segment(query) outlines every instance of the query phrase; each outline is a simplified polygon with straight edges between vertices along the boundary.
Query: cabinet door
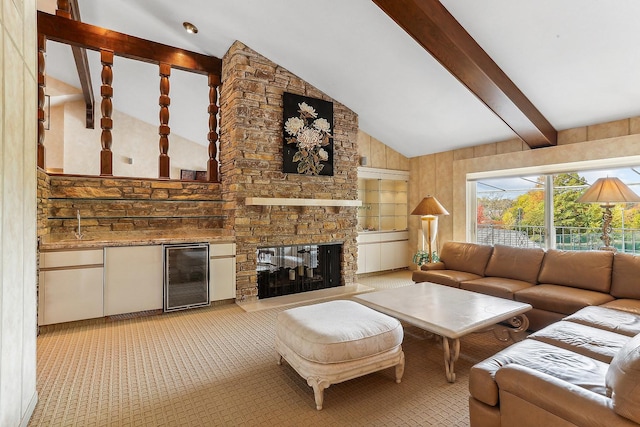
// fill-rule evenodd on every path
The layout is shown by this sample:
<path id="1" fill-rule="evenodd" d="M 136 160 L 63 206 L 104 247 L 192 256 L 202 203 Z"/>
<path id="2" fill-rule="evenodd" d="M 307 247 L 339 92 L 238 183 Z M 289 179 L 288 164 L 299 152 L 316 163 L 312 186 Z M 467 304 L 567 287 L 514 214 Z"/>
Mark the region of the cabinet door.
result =
<path id="1" fill-rule="evenodd" d="M 236 274 L 235 257 L 212 257 L 210 260 L 210 283 L 209 281 L 210 297 L 211 301 L 215 301 L 227 299 L 236 299 Z"/>
<path id="2" fill-rule="evenodd" d="M 110 247 L 105 249 L 105 315 L 112 315 L 150 310 L 163 309 L 163 264 L 162 245 L 152 246 Z"/>
<path id="3" fill-rule="evenodd" d="M 387 242 L 381 243 L 381 270 L 387 270 L 408 267 L 408 241 L 395 241 L 393 242 Z"/>
<path id="4" fill-rule="evenodd" d="M 357 268 L 357 274 L 361 274 L 366 272 L 366 252 L 364 246 L 365 245 L 359 244 L 358 247 Z"/>
<path id="5" fill-rule="evenodd" d="M 365 244 L 361 246 L 365 252 L 365 271 L 366 273 L 370 272 L 381 271 L 381 262 L 380 243 L 373 243 L 371 244 Z"/>
<path id="6" fill-rule="evenodd" d="M 94 318 L 103 317 L 103 267 L 76 268 L 46 271 L 40 273 L 40 292 L 41 316 L 39 324 L 45 325 Z"/>

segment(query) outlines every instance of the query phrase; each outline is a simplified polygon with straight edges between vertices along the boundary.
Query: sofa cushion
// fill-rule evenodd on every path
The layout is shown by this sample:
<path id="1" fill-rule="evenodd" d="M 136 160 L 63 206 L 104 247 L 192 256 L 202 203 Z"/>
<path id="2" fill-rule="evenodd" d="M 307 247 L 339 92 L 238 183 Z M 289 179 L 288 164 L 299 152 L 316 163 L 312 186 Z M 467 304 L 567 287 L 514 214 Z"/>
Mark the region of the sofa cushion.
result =
<path id="1" fill-rule="evenodd" d="M 500 277 L 485 277 L 469 281 L 465 281 L 460 284 L 461 289 L 472 291 L 507 299 L 513 300 L 514 293 L 518 291 L 529 287 L 534 286 L 529 282 Z"/>
<path id="2" fill-rule="evenodd" d="M 469 389 L 472 396 L 485 404 L 493 406 L 497 405 L 499 398 L 499 391 L 495 379 L 495 374 L 500 368 L 509 364 L 518 364 L 539 371 L 602 395 L 607 394 L 604 379 L 608 366 L 607 364 L 580 354 L 535 340 L 525 339 L 506 348 L 472 367 L 469 376 Z"/>
<path id="3" fill-rule="evenodd" d="M 539 248 L 519 248 L 496 244 L 493 250 L 484 273 L 485 276 L 503 277 L 526 282 L 533 284 L 537 282 L 538 275 L 545 253 L 543 249 Z"/>
<path id="4" fill-rule="evenodd" d="M 472 280 L 482 277 L 475 274 L 462 271 L 450 270 L 433 270 L 427 271 L 415 270 L 412 275 L 412 280 L 417 283 L 424 282 L 430 282 L 444 285 L 459 288 L 462 281 Z"/>
<path id="5" fill-rule="evenodd" d="M 560 321 L 530 335 L 528 338 L 537 340 L 569 350 L 596 359 L 605 363 L 610 363 L 612 359 L 626 343 L 630 340 L 629 336 L 624 335 L 590 326 L 568 321 Z"/>
<path id="6" fill-rule="evenodd" d="M 618 310 L 636 314 L 640 316 L 640 300 L 636 299 L 617 299 L 602 305 L 604 307 Z"/>
<path id="7" fill-rule="evenodd" d="M 609 293 L 611 286 L 611 278 L 613 262 L 613 252 L 605 251 L 565 251 L 549 249 L 545 255 L 538 278 L 538 284 L 554 284 Z"/>
<path id="8" fill-rule="evenodd" d="M 479 276 L 483 276 L 488 261 L 494 247 L 487 245 L 482 245 L 473 243 L 453 242 L 445 242 L 440 254 L 440 259 L 445 265 L 447 270 L 454 270 L 472 273 Z"/>
<path id="9" fill-rule="evenodd" d="M 606 374 L 606 380 L 607 392 L 611 397 L 614 411 L 618 414 L 634 421 L 640 424 L 640 333 L 628 341 L 616 355 L 613 359 Z"/>
<path id="10" fill-rule="evenodd" d="M 534 308 L 558 313 L 571 314 L 586 306 L 603 304 L 613 300 L 613 297 L 607 293 L 597 292 L 584 289 L 578 289 L 572 287 L 547 284 L 537 285 L 518 291 L 514 295 L 514 300 L 531 304 Z"/>
<path id="11" fill-rule="evenodd" d="M 590 326 L 601 329 L 610 331 L 632 337 L 640 333 L 640 315 L 605 307 L 612 303 L 608 303 L 603 306 L 596 306 L 586 307 L 569 316 L 565 317 L 563 320 Z"/>
<path id="12" fill-rule="evenodd" d="M 615 253 L 613 260 L 612 280 L 610 293 L 617 298 L 623 298 L 636 299 L 640 300 L 640 282 L 638 279 L 640 276 L 640 256 L 623 253 Z"/>

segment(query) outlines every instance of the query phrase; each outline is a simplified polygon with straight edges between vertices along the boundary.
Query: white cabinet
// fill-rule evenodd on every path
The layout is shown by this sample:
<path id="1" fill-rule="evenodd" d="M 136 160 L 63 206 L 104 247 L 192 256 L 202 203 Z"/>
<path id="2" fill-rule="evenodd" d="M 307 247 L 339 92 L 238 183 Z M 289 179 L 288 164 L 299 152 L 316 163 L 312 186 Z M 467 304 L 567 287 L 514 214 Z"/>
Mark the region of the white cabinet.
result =
<path id="1" fill-rule="evenodd" d="M 220 243 L 216 244 L 210 244 L 210 248 L 209 252 L 210 258 L 209 285 L 210 301 L 216 301 L 236 298 L 236 264 L 235 260 L 236 248 L 236 243 Z"/>
<path id="2" fill-rule="evenodd" d="M 105 277 L 104 312 L 105 316 L 159 309 L 163 309 L 163 254 L 161 245 L 112 247 L 105 248 Z"/>
<path id="3" fill-rule="evenodd" d="M 409 250 L 408 231 L 377 233 L 370 232 L 360 233 L 358 237 L 358 265 L 357 274 L 367 273 L 401 268 L 405 268 L 409 266 Z"/>
<path id="4" fill-rule="evenodd" d="M 38 321 L 39 325 L 45 325 L 99 317 L 103 317 L 103 273 L 104 269 L 103 256 L 103 248 L 98 249 L 42 252 L 40 256 L 39 297 Z"/>
<path id="5" fill-rule="evenodd" d="M 380 246 L 380 251 L 381 255 L 380 262 L 380 270 L 388 270 L 408 267 L 409 264 L 408 259 L 409 240 L 402 240 L 400 241 L 382 242 Z"/>

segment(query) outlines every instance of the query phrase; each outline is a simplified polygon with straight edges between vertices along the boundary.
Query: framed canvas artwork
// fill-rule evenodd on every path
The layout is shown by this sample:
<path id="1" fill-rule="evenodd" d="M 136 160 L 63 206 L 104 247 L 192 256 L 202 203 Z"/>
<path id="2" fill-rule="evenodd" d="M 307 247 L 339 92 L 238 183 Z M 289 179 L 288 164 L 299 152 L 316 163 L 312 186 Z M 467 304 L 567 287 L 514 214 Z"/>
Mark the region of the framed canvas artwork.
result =
<path id="1" fill-rule="evenodd" d="M 310 175 L 322 175 L 333 176 L 333 169 L 334 145 L 333 140 L 333 103 L 328 101 L 285 92 L 283 98 L 283 172 Z"/>

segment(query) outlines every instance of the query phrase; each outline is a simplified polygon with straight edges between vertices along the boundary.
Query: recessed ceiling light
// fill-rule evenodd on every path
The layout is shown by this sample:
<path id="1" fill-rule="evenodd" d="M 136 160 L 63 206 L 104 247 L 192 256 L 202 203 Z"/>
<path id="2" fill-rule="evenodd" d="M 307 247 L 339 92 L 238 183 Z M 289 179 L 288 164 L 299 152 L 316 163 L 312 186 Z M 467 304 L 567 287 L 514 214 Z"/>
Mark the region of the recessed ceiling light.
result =
<path id="1" fill-rule="evenodd" d="M 196 26 L 189 22 L 183 22 L 183 26 L 187 32 L 191 34 L 194 34 L 198 33 L 198 29 Z"/>

